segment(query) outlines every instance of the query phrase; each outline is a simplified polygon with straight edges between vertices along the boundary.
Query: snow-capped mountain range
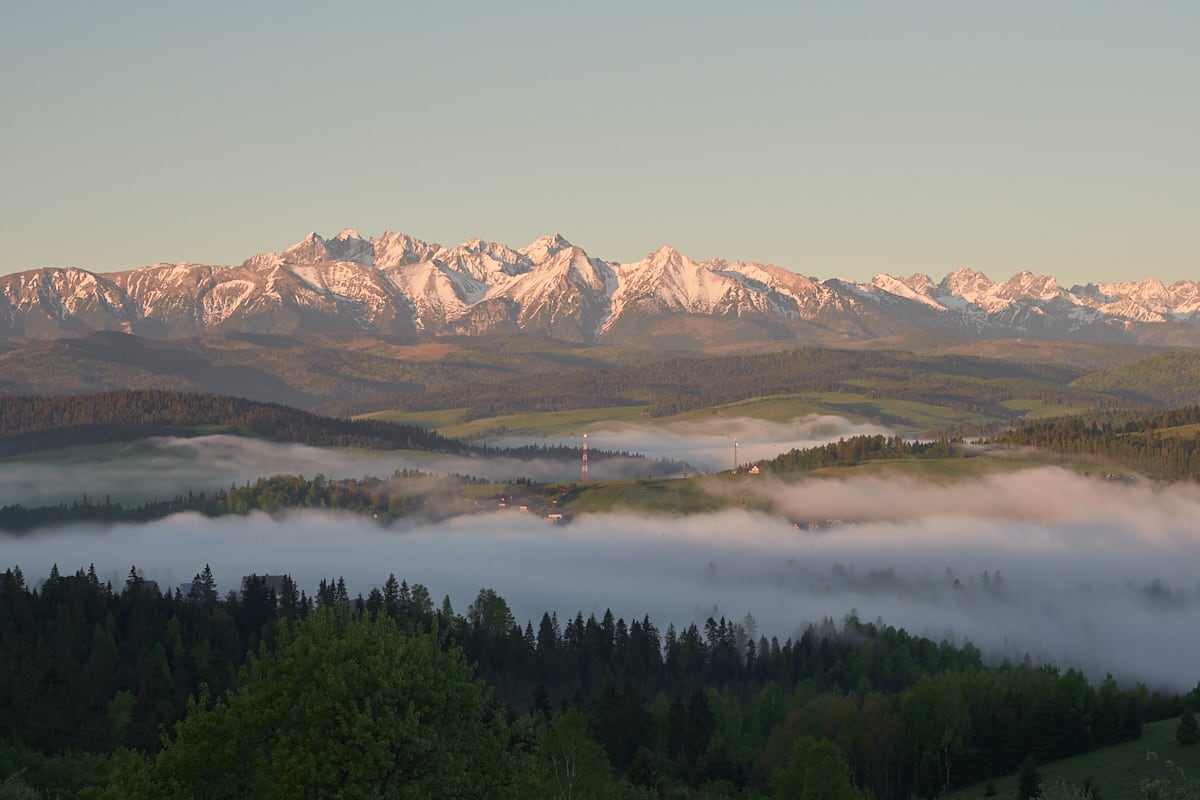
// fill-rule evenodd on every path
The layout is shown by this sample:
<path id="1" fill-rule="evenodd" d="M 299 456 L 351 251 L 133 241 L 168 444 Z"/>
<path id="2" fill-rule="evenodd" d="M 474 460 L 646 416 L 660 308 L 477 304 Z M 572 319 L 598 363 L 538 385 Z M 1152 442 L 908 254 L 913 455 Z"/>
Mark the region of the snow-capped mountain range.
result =
<path id="1" fill-rule="evenodd" d="M 239 265 L 159 264 L 101 275 L 76 268 L 46 268 L 0 276 L 0 337 L 53 338 L 109 329 L 156 337 L 177 337 L 222 330 L 279 334 L 364 331 L 400 335 L 461 334 L 523 330 L 574 342 L 686 347 L 689 339 L 743 343 L 759 339 L 828 345 L 877 339 L 923 330 L 959 337 L 1200 343 L 1200 283 L 1180 280 L 1167 286 L 1157 280 L 1061 287 L 1053 277 L 1022 271 L 1000 282 L 965 267 L 935 282 L 923 273 L 901 278 L 880 273 L 869 284 L 840 279 L 816 280 L 776 266 L 718 260 L 696 261 L 666 245 L 634 263 L 619 264 L 595 258 L 555 233 L 519 249 L 476 239 L 448 248 L 389 231 L 372 239 L 347 228 L 328 240 L 314 233 L 279 253 L 261 253 Z"/>

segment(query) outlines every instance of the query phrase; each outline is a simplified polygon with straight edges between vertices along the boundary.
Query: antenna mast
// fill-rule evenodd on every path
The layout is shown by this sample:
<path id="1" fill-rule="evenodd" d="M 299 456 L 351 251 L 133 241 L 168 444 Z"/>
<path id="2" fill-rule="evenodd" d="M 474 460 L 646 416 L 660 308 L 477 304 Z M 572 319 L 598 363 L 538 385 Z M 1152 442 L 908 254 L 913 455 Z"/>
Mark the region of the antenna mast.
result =
<path id="1" fill-rule="evenodd" d="M 583 433 L 582 437 L 583 441 L 582 450 L 581 482 L 587 482 L 589 478 L 588 461 L 588 456 L 587 433 Z"/>

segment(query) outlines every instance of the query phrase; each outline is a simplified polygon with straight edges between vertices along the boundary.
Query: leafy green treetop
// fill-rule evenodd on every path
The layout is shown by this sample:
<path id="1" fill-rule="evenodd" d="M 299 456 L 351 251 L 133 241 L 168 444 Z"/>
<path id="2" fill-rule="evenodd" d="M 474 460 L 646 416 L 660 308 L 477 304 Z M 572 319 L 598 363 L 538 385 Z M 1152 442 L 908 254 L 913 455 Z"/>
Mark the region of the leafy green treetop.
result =
<path id="1" fill-rule="evenodd" d="M 772 776 L 776 797 L 791 798 L 798 800 L 860 800 L 864 795 L 851 784 L 849 770 L 836 745 L 827 740 L 819 740 L 807 735 L 799 738 L 792 747 L 787 763 Z"/>
<path id="2" fill-rule="evenodd" d="M 517 762 L 507 753 L 507 735 L 500 722 L 484 720 L 482 694 L 460 652 L 443 650 L 433 635 L 405 636 L 389 617 L 355 614 L 344 607 L 320 608 L 281 633 L 276 652 L 255 658 L 241 671 L 240 687 L 210 707 L 205 696 L 176 728 L 176 736 L 125 792 L 132 797 L 276 798 L 315 797 L 443 798 L 512 796 Z"/>
<path id="3" fill-rule="evenodd" d="M 611 766 L 603 748 L 587 736 L 587 719 L 578 710 L 571 708 L 563 713 L 550 725 L 545 728 L 541 737 L 536 774 L 540 796 L 557 800 L 601 800 L 612 796 L 613 786 Z"/>

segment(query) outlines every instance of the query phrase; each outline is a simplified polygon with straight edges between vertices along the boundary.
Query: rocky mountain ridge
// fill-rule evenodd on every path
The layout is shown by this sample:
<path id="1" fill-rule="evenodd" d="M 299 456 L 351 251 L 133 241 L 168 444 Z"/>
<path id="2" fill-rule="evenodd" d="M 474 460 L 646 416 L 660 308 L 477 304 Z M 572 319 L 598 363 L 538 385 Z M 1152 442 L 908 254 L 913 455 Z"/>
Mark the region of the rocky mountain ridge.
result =
<path id="1" fill-rule="evenodd" d="M 449 248 L 390 231 L 369 239 L 348 228 L 328 240 L 314 233 L 281 252 L 257 254 L 240 265 L 159 264 L 104 275 L 76 268 L 46 268 L 0 276 L 0 336 L 35 339 L 82 335 L 95 330 L 117 330 L 153 337 L 189 336 L 212 330 L 287 334 L 365 331 L 398 335 L 465 334 L 521 330 L 574 342 L 683 347 L 689 338 L 709 342 L 787 341 L 831 345 L 868 341 L 919 331 L 962 337 L 1200 344 L 1200 282 L 1102 282 L 1064 288 L 1052 277 L 1023 270 L 1002 282 L 965 267 L 936 282 L 923 273 L 900 278 L 880 273 L 869 284 L 839 279 L 817 280 L 776 266 L 718 260 L 696 261 L 665 245 L 639 261 L 623 264 L 598 259 L 554 233 L 519 249 L 477 238 Z"/>

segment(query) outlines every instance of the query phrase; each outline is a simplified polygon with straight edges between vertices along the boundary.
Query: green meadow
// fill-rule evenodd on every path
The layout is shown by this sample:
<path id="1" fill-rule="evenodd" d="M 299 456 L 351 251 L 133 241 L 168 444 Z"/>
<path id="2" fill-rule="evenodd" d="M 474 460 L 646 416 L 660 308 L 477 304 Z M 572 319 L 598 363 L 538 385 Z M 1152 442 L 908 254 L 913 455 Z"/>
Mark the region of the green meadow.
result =
<path id="1" fill-rule="evenodd" d="M 962 424 L 982 424 L 998 422 L 1000 418 L 954 408 L 913 401 L 875 397 L 854 392 L 804 392 L 747 399 L 668 416 L 652 417 L 646 415 L 647 406 L 626 406 L 525 413 L 461 421 L 466 408 L 421 412 L 393 410 L 375 412 L 357 417 L 435 428 L 440 435 L 476 441 L 504 436 L 554 437 L 598 429 L 613 423 L 659 427 L 740 418 L 785 423 L 810 415 L 842 417 L 856 424 L 875 424 L 905 435 L 917 435 Z M 1037 409 L 1044 415 L 1051 415 L 1051 406 L 1044 404 Z M 1012 401 L 1016 408 L 1034 407 L 1024 401 Z"/>

